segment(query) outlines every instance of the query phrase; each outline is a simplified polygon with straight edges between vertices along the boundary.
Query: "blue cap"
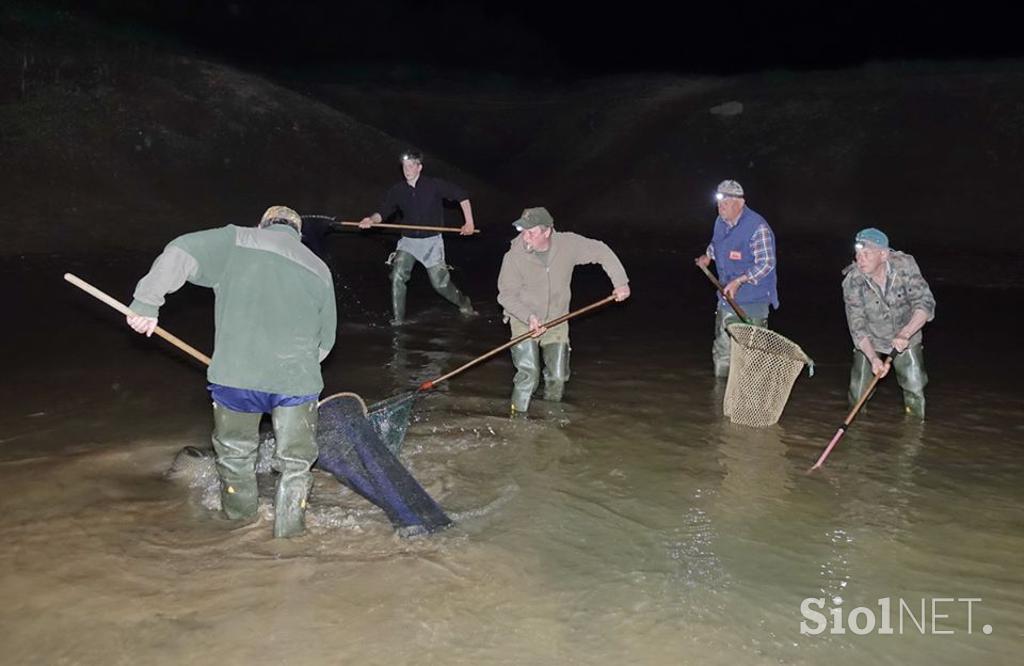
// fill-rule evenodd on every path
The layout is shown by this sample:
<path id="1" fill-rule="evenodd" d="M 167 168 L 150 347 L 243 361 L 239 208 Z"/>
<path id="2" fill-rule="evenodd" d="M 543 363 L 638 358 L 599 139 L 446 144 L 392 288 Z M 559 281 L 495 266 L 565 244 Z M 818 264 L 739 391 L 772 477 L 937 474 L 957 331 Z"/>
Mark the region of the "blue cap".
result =
<path id="1" fill-rule="evenodd" d="M 877 228 L 865 228 L 858 232 L 855 237 L 855 245 L 871 244 L 880 248 L 889 249 L 889 240 L 886 234 Z"/>

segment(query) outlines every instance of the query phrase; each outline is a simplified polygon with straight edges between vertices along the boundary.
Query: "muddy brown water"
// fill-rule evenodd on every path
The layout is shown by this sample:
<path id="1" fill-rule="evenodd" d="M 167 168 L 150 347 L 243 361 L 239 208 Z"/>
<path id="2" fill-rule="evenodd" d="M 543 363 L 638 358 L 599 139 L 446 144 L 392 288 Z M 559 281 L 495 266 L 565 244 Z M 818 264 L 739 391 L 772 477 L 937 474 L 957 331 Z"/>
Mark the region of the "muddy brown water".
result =
<path id="1" fill-rule="evenodd" d="M 1024 402 L 1009 358 L 995 358 L 973 331 L 976 318 L 997 303 L 1020 308 L 1020 293 L 934 282 L 941 315 L 927 330 L 929 421 L 906 421 L 894 381 L 886 381 L 820 473 L 804 474 L 846 413 L 845 390 L 849 359 L 837 284 L 809 281 L 790 270 L 775 326 L 802 345 L 818 363 L 815 377 L 800 376 L 780 424 L 759 430 L 731 424 L 721 416 L 721 387 L 710 375 L 711 295 L 685 255 L 662 252 L 651 263 L 679 264 L 673 283 L 632 255 L 634 299 L 573 324 L 573 378 L 562 406 L 536 402 L 528 422 L 506 418 L 511 365 L 505 354 L 449 382 L 419 402 L 402 458 L 445 508 L 461 517 L 455 529 L 427 538 L 398 538 L 380 512 L 318 472 L 306 536 L 288 541 L 272 540 L 268 506 L 257 523 L 237 528 L 209 509 L 200 491 L 165 474 L 181 447 L 208 445 L 210 416 L 202 368 L 163 343 L 129 334 L 117 315 L 59 280 L 69 267 L 123 298 L 152 256 L 41 258 L 3 263 L 8 292 L 0 429 L 0 531 L 0 663 L 21 664 L 705 664 L 1018 663 L 1024 634 L 1024 487 L 1021 483 Z M 336 350 L 324 368 L 328 390 L 355 390 L 372 402 L 440 375 L 504 341 L 489 273 L 477 281 L 461 276 L 484 313 L 472 322 L 458 319 L 419 282 L 410 297 L 411 324 L 398 332 L 382 325 L 379 274 L 356 285 L 365 296 L 344 321 Z M 825 612 L 865 607 L 881 621 L 880 599 L 891 599 L 893 632 L 800 634 L 802 601 L 825 598 Z M 210 296 L 188 287 L 170 300 L 161 323 L 201 349 L 209 349 Z M 582 305 L 607 293 L 599 271 L 579 273 L 574 304 Z"/>

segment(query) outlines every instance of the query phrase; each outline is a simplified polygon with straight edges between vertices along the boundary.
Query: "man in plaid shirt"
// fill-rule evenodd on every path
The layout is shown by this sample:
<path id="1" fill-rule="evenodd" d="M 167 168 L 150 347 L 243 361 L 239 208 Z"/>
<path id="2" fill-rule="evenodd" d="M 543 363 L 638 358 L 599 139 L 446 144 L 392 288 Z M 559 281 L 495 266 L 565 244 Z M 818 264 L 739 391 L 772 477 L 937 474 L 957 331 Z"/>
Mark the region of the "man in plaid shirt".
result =
<path id="1" fill-rule="evenodd" d="M 695 260 L 698 265 L 707 267 L 713 260 L 716 264 L 718 277 L 728 295 L 743 309 L 751 323 L 766 327 L 770 307 L 778 308 L 779 304 L 776 285 L 776 265 L 775 242 L 773 231 L 763 217 L 745 205 L 744 190 L 735 180 L 724 180 L 717 186 L 716 196 L 719 214 L 715 221 L 713 236 L 704 254 Z M 720 293 L 716 313 L 715 338 L 712 349 L 715 377 L 728 377 L 730 362 L 730 342 L 726 327 L 741 320 Z"/>

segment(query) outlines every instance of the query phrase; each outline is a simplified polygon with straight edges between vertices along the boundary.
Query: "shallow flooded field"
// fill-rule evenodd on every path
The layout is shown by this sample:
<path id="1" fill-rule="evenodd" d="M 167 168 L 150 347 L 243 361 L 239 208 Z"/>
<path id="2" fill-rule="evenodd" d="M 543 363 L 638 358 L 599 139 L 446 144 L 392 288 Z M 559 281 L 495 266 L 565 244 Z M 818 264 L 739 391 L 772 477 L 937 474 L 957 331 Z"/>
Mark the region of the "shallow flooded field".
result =
<path id="1" fill-rule="evenodd" d="M 161 342 L 131 336 L 116 314 L 60 282 L 60 265 L 25 271 L 8 264 L 5 276 L 26 286 L 12 299 L 4 341 L 9 352 L 0 415 L 0 482 L 4 490 L 0 555 L 0 661 L 15 664 L 339 664 L 902 664 L 1017 663 L 1024 635 L 1022 397 L 1006 367 L 962 341 L 970 339 L 969 314 L 984 306 L 983 290 L 936 288 L 940 310 L 929 342 L 929 419 L 924 425 L 904 418 L 895 381 L 884 383 L 821 471 L 807 471 L 844 417 L 848 348 L 833 284 L 808 292 L 802 314 L 789 298 L 774 323 L 819 362 L 814 378 L 801 375 L 780 424 L 760 430 L 732 424 L 721 416 L 722 389 L 710 373 L 711 296 L 696 275 L 680 284 L 678 310 L 644 293 L 658 275 L 634 275 L 635 298 L 573 324 L 573 375 L 564 404 L 534 403 L 529 421 L 507 419 L 511 364 L 505 354 L 452 380 L 418 401 L 402 458 L 428 491 L 457 519 L 456 527 L 431 537 L 397 537 L 382 512 L 318 471 L 304 537 L 274 541 L 268 498 L 257 523 L 238 528 L 219 516 L 201 479 L 168 471 L 182 446 L 208 446 L 211 419 L 202 368 Z M 324 370 L 328 391 L 355 390 L 371 403 L 441 375 L 508 339 L 486 286 L 469 290 L 482 306 L 482 317 L 463 322 L 423 289 L 410 295 L 411 324 L 396 332 L 369 315 L 344 320 L 338 346 Z M 202 349 L 209 349 L 209 300 L 198 290 L 182 294 L 160 323 Z M 91 276 L 123 297 L 146 263 L 140 258 L 92 269 Z M 604 296 L 601 274 L 585 273 L 574 303 Z"/>

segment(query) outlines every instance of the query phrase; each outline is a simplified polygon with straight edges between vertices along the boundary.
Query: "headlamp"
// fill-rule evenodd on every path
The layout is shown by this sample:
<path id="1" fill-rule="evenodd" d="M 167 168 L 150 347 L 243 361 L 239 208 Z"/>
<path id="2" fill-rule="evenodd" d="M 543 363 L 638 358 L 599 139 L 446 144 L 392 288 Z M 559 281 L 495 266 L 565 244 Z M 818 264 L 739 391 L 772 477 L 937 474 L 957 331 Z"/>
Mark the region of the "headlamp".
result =
<path id="1" fill-rule="evenodd" d="M 855 251 L 870 250 L 874 250 L 876 251 L 883 250 L 886 249 L 874 243 L 863 241 L 858 241 L 854 243 L 854 247 Z"/>

